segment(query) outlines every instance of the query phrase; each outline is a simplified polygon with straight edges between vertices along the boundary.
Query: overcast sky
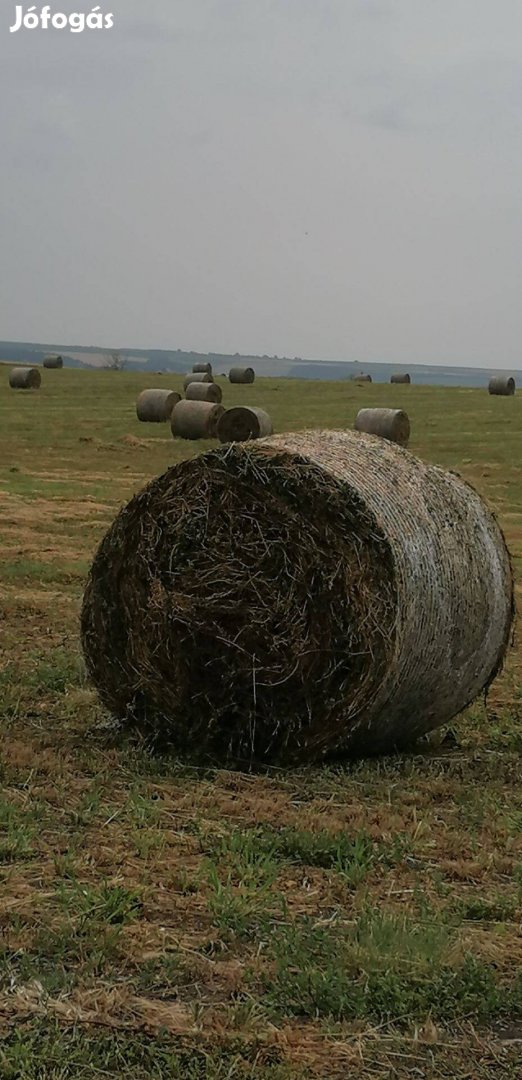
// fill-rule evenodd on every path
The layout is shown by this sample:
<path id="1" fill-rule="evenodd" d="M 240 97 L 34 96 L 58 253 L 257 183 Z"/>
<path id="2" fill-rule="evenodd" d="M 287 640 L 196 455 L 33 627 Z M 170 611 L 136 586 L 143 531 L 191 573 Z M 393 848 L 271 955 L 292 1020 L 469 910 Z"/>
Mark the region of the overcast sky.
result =
<path id="1" fill-rule="evenodd" d="M 101 32 L 23 31 L 10 35 L 16 4 L 0 0 L 0 234 L 1 238 L 0 339 L 262 353 L 316 358 L 454 363 L 522 367 L 522 1 L 513 0 L 102 0 L 101 9 L 114 12 L 115 29 Z M 91 11 L 91 4 L 58 2 L 52 11 Z"/>

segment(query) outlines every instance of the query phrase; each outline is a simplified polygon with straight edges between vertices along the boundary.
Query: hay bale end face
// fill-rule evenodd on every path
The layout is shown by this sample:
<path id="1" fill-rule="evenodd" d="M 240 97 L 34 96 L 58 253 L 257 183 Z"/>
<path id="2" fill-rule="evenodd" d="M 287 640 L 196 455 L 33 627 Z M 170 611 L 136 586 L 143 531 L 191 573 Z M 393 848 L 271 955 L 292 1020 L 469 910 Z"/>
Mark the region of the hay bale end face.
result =
<path id="1" fill-rule="evenodd" d="M 41 385 L 41 374 L 38 368 L 24 367 L 17 367 L 10 370 L 9 377 L 9 384 L 12 389 L 38 389 Z"/>
<path id="2" fill-rule="evenodd" d="M 43 363 L 43 367 L 46 369 L 62 369 L 64 365 L 62 356 L 58 355 L 50 355 L 45 356 Z"/>
<path id="3" fill-rule="evenodd" d="M 217 438 L 217 427 L 220 419 L 225 410 L 222 405 L 206 401 L 182 400 L 173 409 L 171 420 L 171 428 L 173 436 L 189 440 L 208 439 Z"/>
<path id="4" fill-rule="evenodd" d="M 352 381 L 362 384 L 365 383 L 372 383 L 372 378 L 369 374 L 361 373 L 352 377 Z"/>
<path id="5" fill-rule="evenodd" d="M 179 393 L 165 389 L 154 388 L 142 391 L 137 399 L 136 410 L 138 420 L 142 422 L 155 423 L 165 422 L 170 420 L 173 408 L 182 399 Z"/>
<path id="6" fill-rule="evenodd" d="M 187 388 L 191 383 L 211 383 L 214 381 L 212 375 L 207 372 L 199 372 L 195 373 L 190 373 L 185 376 L 183 386 L 185 392 Z"/>
<path id="7" fill-rule="evenodd" d="M 212 365 L 209 361 L 208 363 L 197 363 L 193 365 L 192 373 L 204 373 L 212 375 L 213 370 Z"/>
<path id="8" fill-rule="evenodd" d="M 390 381 L 393 384 L 411 384 L 411 376 L 407 373 L 396 373 L 392 375 Z"/>
<path id="9" fill-rule="evenodd" d="M 221 447 L 174 466 L 151 483 L 120 512 L 96 553 L 82 609 L 82 640 L 88 671 L 109 711 L 148 738 L 186 754 L 244 766 L 248 761 L 293 763 L 346 754 L 371 754 L 397 748 L 449 721 L 487 687 L 503 664 L 513 616 L 513 585 L 508 554 L 497 523 L 476 492 L 455 475 L 422 462 L 394 444 L 351 432 L 316 431 Z M 176 411 L 205 403 L 181 402 Z"/>
<path id="10" fill-rule="evenodd" d="M 507 396 L 512 396 L 515 394 L 516 386 L 514 378 L 510 377 L 497 376 L 490 379 L 488 389 L 490 395 Z"/>
<path id="11" fill-rule="evenodd" d="M 266 437 L 273 434 L 273 425 L 270 417 L 264 410 L 253 407 L 235 407 L 226 410 L 220 419 L 217 431 L 218 437 L 221 443 L 240 442 Z"/>
<path id="12" fill-rule="evenodd" d="M 231 368 L 229 374 L 229 382 L 233 384 L 252 384 L 255 380 L 255 372 L 253 368 L 247 367 L 249 368 Z"/>
<path id="13" fill-rule="evenodd" d="M 211 383 L 190 383 L 186 389 L 186 400 L 207 401 L 220 404 L 222 400 L 222 391 L 220 386 L 213 382 Z"/>
<path id="14" fill-rule="evenodd" d="M 383 408 L 367 408 L 359 411 L 355 421 L 355 430 L 380 437 L 404 446 L 408 445 L 410 434 L 410 422 L 407 413 L 402 410 Z"/>

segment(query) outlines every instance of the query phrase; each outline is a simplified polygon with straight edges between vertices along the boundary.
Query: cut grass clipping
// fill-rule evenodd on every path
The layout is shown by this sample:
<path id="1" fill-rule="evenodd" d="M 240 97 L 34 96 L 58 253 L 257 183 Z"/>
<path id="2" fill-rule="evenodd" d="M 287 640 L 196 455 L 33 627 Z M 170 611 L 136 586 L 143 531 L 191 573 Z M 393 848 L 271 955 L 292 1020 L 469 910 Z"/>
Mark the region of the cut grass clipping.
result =
<path id="1" fill-rule="evenodd" d="M 146 487 L 118 516 L 96 555 L 85 595 L 82 616 L 83 647 L 89 672 L 110 712 L 159 741 L 191 755 L 203 753 L 222 761 L 297 762 L 345 752 L 370 753 L 398 747 L 452 719 L 490 683 L 502 664 L 512 623 L 513 589 L 509 559 L 500 528 L 476 492 L 455 475 L 423 463 L 395 444 L 357 433 L 329 431 L 276 436 L 261 443 L 231 444 L 175 466 Z"/>

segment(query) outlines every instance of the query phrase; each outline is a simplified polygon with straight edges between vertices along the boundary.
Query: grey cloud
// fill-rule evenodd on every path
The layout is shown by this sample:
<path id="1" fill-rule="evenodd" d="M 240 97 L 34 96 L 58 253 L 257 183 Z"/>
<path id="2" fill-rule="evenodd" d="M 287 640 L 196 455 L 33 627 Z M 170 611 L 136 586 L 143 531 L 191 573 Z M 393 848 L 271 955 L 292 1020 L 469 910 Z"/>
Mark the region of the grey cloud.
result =
<path id="1" fill-rule="evenodd" d="M 122 0 L 101 4 L 115 13 L 114 32 L 86 35 L 0 32 L 0 94 L 8 104 L 1 121 L 0 229 L 9 254 L 2 271 L 0 310 L 3 337 L 254 351 L 305 356 L 455 362 L 516 366 L 522 328 L 519 314 L 522 152 L 518 136 L 522 72 L 522 8 L 516 0 L 335 0 Z M 52 5 L 68 12 L 82 7 L 77 1 Z"/>

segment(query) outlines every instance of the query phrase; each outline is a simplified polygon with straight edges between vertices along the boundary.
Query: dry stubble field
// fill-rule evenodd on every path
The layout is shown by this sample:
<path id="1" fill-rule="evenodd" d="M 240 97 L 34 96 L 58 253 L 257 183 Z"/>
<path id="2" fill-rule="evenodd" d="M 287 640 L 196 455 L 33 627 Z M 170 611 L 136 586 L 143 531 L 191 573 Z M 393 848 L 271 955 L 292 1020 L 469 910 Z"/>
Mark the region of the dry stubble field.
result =
<path id="1" fill-rule="evenodd" d="M 79 653 L 78 617 L 84 581 L 95 547 L 121 504 L 154 475 L 206 445 L 174 443 L 167 427 L 138 425 L 133 411 L 137 392 L 152 382 L 179 388 L 182 379 L 102 371 L 46 371 L 41 392 L 14 393 L 7 388 L 7 367 L 0 367 L 0 948 L 0 1076 L 19 1080 L 111 1077 L 234 1080 L 303 1080 L 307 1077 L 492 1078 L 522 1077 L 522 914 L 521 655 L 516 645 L 486 704 L 480 701 L 443 736 L 398 757 L 324 768 L 246 776 L 150 756 L 136 740 L 117 738 L 85 678 Z M 375 403 L 407 407 L 413 426 L 412 452 L 458 471 L 482 492 L 501 519 L 520 581 L 522 543 L 522 397 L 490 399 L 486 391 L 259 380 L 254 387 L 226 387 L 225 403 L 256 403 L 270 410 L 278 431 L 308 427 L 351 427 L 358 406 Z"/>

